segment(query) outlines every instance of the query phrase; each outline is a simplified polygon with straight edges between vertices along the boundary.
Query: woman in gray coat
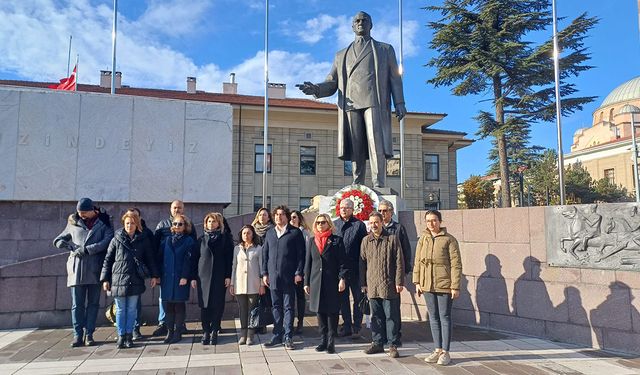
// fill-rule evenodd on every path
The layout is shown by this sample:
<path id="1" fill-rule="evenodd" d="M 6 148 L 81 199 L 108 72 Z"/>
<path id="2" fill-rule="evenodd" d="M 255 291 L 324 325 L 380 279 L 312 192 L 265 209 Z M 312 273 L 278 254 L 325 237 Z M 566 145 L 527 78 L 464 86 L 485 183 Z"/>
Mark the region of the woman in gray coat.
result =
<path id="1" fill-rule="evenodd" d="M 334 226 L 328 214 L 320 214 L 315 219 L 313 225 L 314 237 L 309 240 L 308 250 L 305 261 L 305 270 L 304 289 L 306 293 L 310 295 L 309 306 L 310 310 L 317 313 L 319 329 L 322 335 L 322 343 L 315 348 L 316 351 L 326 351 L 331 354 L 335 352 L 335 337 L 337 333 L 338 316 L 341 298 L 340 293 L 344 291 L 346 286 L 345 280 L 347 271 L 345 264 L 346 256 L 342 239 L 332 233 Z"/>

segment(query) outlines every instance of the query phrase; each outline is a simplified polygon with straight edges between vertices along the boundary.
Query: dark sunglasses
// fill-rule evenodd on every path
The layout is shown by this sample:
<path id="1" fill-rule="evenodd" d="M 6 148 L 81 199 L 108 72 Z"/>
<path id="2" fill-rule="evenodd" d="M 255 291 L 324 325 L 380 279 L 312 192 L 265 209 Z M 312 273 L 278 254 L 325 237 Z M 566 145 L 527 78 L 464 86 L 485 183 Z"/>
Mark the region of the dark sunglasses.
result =
<path id="1" fill-rule="evenodd" d="M 325 220 L 322 220 L 320 221 L 316 221 L 316 225 L 322 224 L 326 224 L 329 223 Z"/>
<path id="2" fill-rule="evenodd" d="M 175 227 L 181 227 L 185 224 L 182 222 L 174 222 L 171 224 Z"/>
<path id="3" fill-rule="evenodd" d="M 382 213 L 386 212 L 390 212 L 392 210 L 388 209 L 379 209 L 378 212 Z"/>

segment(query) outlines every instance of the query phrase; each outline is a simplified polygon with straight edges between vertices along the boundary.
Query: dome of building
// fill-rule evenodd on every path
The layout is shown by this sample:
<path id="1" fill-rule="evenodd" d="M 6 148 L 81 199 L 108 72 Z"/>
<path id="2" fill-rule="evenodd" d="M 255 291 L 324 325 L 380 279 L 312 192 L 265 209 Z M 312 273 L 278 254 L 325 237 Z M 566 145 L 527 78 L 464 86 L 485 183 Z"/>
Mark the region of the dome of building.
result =
<path id="1" fill-rule="evenodd" d="M 637 77 L 622 84 L 616 88 L 605 98 L 600 107 L 600 108 L 608 106 L 613 104 L 631 100 L 635 100 L 640 99 L 640 77 Z"/>

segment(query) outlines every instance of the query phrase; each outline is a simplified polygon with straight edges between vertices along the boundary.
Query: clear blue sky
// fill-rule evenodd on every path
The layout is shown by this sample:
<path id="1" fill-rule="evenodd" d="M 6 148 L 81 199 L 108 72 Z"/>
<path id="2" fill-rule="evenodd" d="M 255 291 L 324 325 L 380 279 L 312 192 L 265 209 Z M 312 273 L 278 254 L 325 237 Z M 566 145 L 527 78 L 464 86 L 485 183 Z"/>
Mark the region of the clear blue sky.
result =
<path id="1" fill-rule="evenodd" d="M 123 72 L 123 85 L 184 90 L 187 75 L 198 77 L 198 89 L 219 92 L 230 72 L 236 72 L 240 93 L 262 95 L 263 86 L 264 0 L 127 0 L 119 2 L 118 59 L 117 69 Z M 0 79 L 42 80 L 54 81 L 66 75 L 68 36 L 73 35 L 73 55 L 80 54 L 79 82 L 97 84 L 100 70 L 111 70 L 112 0 L 1 0 L 0 8 Z M 371 13 L 374 23 L 373 38 L 394 44 L 398 52 L 398 2 L 390 0 L 350 1 L 346 0 L 270 0 L 270 81 L 287 83 L 289 97 L 300 95 L 292 85 L 306 80 L 321 81 L 327 73 L 336 50 L 346 45 L 353 37 L 349 20 L 359 9 Z M 591 125 L 592 113 L 610 91 L 622 83 L 639 75 L 640 49 L 636 0 L 585 1 L 581 0 L 557 0 L 561 28 L 582 12 L 602 18 L 586 42 L 595 68 L 581 76 L 576 82 L 581 95 L 599 97 L 581 112 L 563 119 L 564 151 L 568 152 L 575 130 Z M 435 88 L 425 83 L 435 72 L 423 66 L 435 54 L 428 47 L 432 32 L 424 26 L 438 16 L 420 8 L 441 2 L 408 0 L 404 4 L 405 94 L 408 110 L 449 114 L 436 128 L 467 132 L 472 139 L 478 126 L 472 119 L 480 109 L 491 110 L 486 97 L 454 97 L 447 88 Z M 490 141 L 485 140 L 459 151 L 458 178 L 460 182 L 472 174 L 484 174 L 489 163 L 486 159 Z M 556 148 L 555 124 L 544 123 L 533 126 L 532 144 Z"/>

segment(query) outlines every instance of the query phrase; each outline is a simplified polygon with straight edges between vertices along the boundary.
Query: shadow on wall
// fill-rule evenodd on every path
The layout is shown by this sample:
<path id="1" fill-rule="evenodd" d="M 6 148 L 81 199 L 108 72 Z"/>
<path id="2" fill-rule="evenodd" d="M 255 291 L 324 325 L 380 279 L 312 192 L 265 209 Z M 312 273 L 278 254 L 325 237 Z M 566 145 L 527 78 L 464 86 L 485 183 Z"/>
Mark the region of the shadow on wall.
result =
<path id="1" fill-rule="evenodd" d="M 591 289 L 590 300 L 596 295 L 598 286 L 582 283 L 563 286 L 563 301 L 555 306 L 549 294 L 548 283 L 541 278 L 542 264 L 537 258 L 530 256 L 524 258 L 522 274 L 513 283 L 513 292 L 510 304 L 507 284 L 508 280 L 502 275 L 502 265 L 499 258 L 491 253 L 485 257 L 485 270 L 476 280 L 475 301 L 477 308 L 473 307 L 474 298 L 469 288 L 468 276 L 463 276 L 460 301 L 456 301 L 456 308 L 466 310 L 475 310 L 476 316 L 475 323 L 481 326 L 528 334 L 581 345 L 634 352 L 640 352 L 640 313 L 634 305 L 634 290 L 628 285 L 619 281 L 610 283 L 606 299 L 588 313 L 583 304 L 582 294 Z"/>

